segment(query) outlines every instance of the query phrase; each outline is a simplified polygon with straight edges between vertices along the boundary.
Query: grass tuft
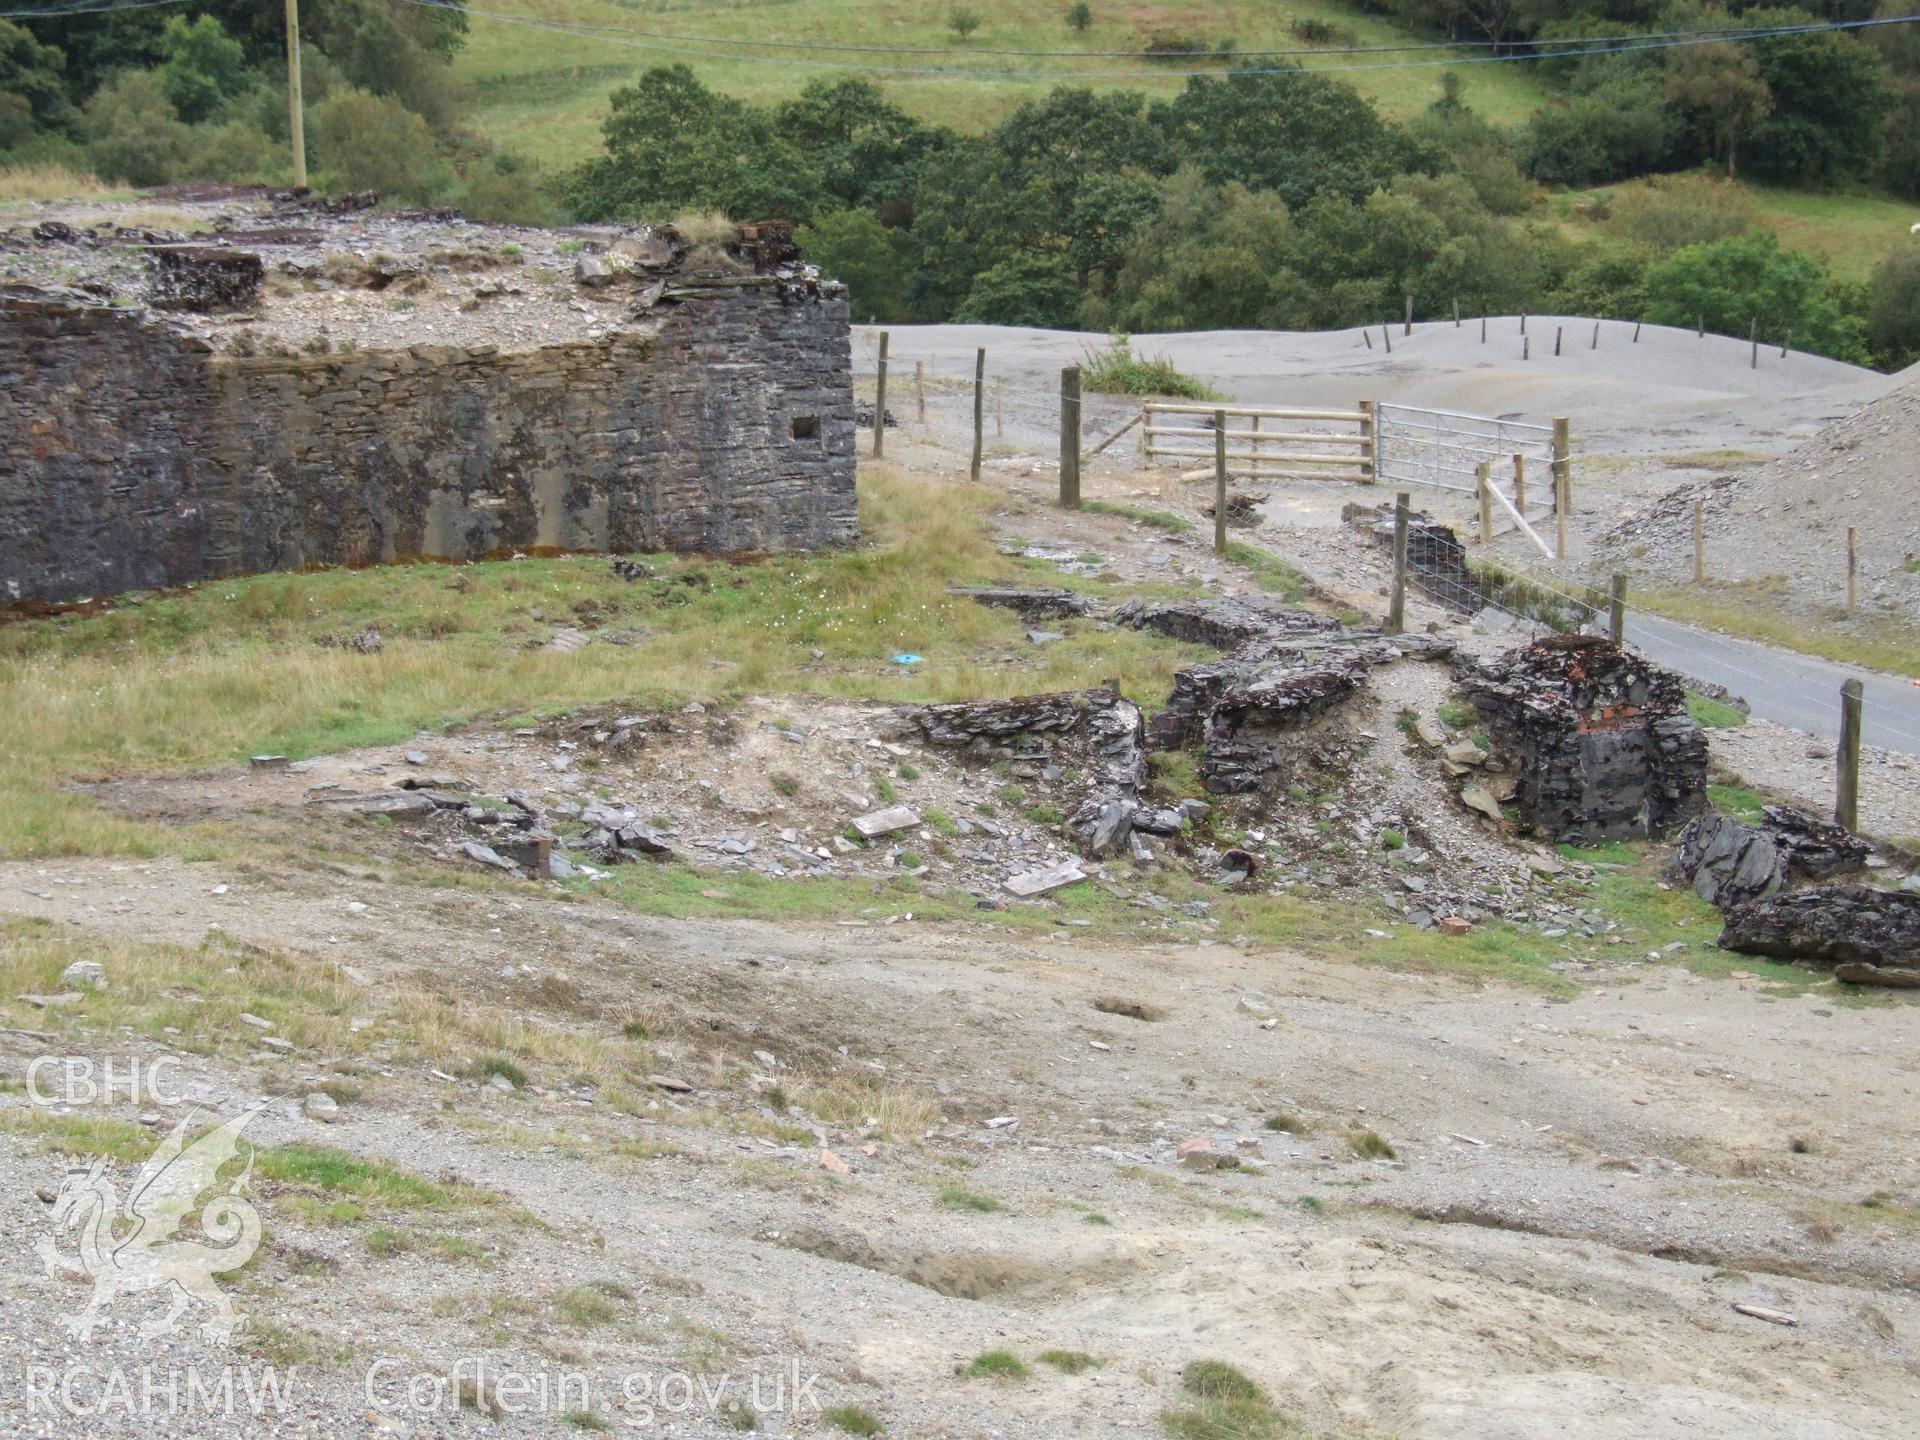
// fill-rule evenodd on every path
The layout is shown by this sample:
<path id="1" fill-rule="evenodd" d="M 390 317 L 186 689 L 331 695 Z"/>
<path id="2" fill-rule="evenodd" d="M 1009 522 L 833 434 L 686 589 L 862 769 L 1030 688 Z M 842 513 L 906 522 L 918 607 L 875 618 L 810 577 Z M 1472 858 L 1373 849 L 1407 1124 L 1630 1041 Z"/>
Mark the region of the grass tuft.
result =
<path id="1" fill-rule="evenodd" d="M 1077 1375 L 1098 1367 L 1100 1363 L 1098 1358 L 1084 1351 L 1060 1349 L 1048 1349 L 1041 1352 L 1037 1358 L 1040 1362 L 1069 1375 Z"/>
<path id="2" fill-rule="evenodd" d="M 1005 1350 L 996 1349 L 983 1352 L 967 1364 L 960 1372 L 964 1379 L 986 1378 L 1007 1381 L 1028 1379 L 1031 1372 L 1026 1364 L 1014 1354 Z"/>
<path id="3" fill-rule="evenodd" d="M 1371 1129 L 1361 1128 L 1349 1132 L 1348 1142 L 1354 1154 L 1363 1159 L 1393 1159 L 1397 1156 L 1394 1147 L 1383 1137 Z"/>
<path id="4" fill-rule="evenodd" d="M 939 1193 L 939 1203 L 945 1208 L 978 1213 L 1003 1213 L 1007 1207 L 998 1199 L 958 1186 L 949 1185 L 942 1187 Z"/>
<path id="5" fill-rule="evenodd" d="M 863 1407 L 852 1404 L 843 1404 L 826 1408 L 821 1415 L 823 1423 L 844 1433 L 860 1437 L 876 1437 L 883 1433 L 882 1423 L 872 1412 Z"/>

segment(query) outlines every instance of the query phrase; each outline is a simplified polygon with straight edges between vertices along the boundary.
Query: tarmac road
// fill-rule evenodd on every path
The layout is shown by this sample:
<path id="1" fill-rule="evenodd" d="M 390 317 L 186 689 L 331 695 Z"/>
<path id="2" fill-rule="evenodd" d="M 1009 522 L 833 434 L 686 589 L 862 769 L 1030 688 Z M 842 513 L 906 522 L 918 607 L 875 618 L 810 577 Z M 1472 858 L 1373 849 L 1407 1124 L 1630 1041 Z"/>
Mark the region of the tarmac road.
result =
<path id="1" fill-rule="evenodd" d="M 1841 684 L 1852 677 L 1863 681 L 1863 742 L 1872 747 L 1920 756 L 1920 687 L 1906 678 L 1846 666 L 1722 635 L 1639 612 L 1628 612 L 1626 641 L 1654 660 L 1697 680 L 1722 685 L 1748 702 L 1755 717 L 1834 739 L 1839 733 Z"/>

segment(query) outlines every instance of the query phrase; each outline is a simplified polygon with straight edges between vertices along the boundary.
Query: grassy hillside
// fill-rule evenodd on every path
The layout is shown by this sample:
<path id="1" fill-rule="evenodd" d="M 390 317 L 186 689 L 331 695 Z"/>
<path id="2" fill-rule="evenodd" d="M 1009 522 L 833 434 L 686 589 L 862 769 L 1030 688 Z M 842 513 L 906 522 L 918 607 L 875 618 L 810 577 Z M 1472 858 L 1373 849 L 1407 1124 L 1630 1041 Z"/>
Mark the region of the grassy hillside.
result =
<path id="1" fill-rule="evenodd" d="M 1340 0 L 1233 0 L 1204 4 L 1092 3 L 1095 23 L 1081 36 L 1064 23 L 1065 0 L 975 0 L 984 22 L 968 44 L 948 30 L 946 0 L 491 0 L 482 7 L 506 14 L 626 32 L 616 39 L 569 35 L 476 17 L 456 70 L 466 90 L 467 125 L 552 164 L 570 164 L 597 150 L 608 94 L 651 65 L 686 61 L 708 86 L 764 103 L 794 95 L 811 79 L 847 71 L 791 63 L 793 52 L 762 51 L 763 60 L 707 58 L 697 40 L 645 39 L 635 31 L 661 36 L 830 41 L 837 44 L 929 48 L 935 53 L 912 56 L 838 56 L 849 64 L 927 69 L 1046 70 L 1059 73 L 1041 79 L 874 75 L 903 107 L 920 117 L 970 131 L 985 128 L 1020 103 L 1077 78 L 1100 87 L 1172 92 L 1185 83 L 1175 74 L 1106 78 L 1109 73 L 1192 69 L 1190 60 L 1158 66 L 1139 57 L 1026 60 L 977 53 L 995 49 L 1078 51 L 1138 50 L 1159 31 L 1215 43 L 1231 38 L 1239 51 L 1304 48 L 1288 27 L 1296 18 L 1332 21 L 1351 31 L 1358 46 L 1404 42 L 1410 33 L 1384 19 L 1363 16 Z M 1460 65 L 1470 105 L 1498 124 L 1516 124 L 1546 97 L 1525 65 Z M 1404 117 L 1425 108 L 1439 94 L 1442 65 L 1342 74 L 1391 117 Z M 1315 69 L 1435 58 L 1431 55 L 1349 56 L 1330 50 L 1306 62 Z"/>
<path id="2" fill-rule="evenodd" d="M 1893 248 L 1907 244 L 1909 227 L 1920 220 L 1920 206 L 1879 195 L 1850 193 L 1819 193 L 1742 184 L 1760 221 L 1777 233 L 1783 245 L 1824 259 L 1836 277 L 1864 282 Z M 1584 217 L 1594 201 L 1605 194 L 1620 198 L 1646 182 L 1634 181 L 1581 192 L 1562 192 L 1553 198 L 1553 212 L 1565 227 L 1579 234 L 1594 223 Z"/>

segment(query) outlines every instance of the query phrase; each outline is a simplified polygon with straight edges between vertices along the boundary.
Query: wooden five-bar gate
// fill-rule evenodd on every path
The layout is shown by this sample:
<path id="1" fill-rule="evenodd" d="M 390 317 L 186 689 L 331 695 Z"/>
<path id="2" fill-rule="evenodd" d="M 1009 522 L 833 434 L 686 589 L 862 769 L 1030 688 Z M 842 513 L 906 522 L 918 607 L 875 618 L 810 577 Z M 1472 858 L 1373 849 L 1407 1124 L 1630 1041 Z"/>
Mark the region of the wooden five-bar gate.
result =
<path id="1" fill-rule="evenodd" d="M 1558 418 L 1549 425 L 1362 401 L 1351 410 L 1209 405 L 1201 402 L 1150 402 L 1142 412 L 1146 464 L 1195 462 L 1182 478 L 1196 479 L 1214 475 L 1223 451 L 1227 474 L 1244 478 L 1329 479 L 1451 491 L 1477 500 L 1479 538 L 1484 542 L 1507 530 L 1520 530 L 1546 556 L 1565 553 L 1565 519 L 1572 509 L 1571 457 L 1568 421 Z M 1540 532 L 1550 521 L 1556 537 L 1552 545 Z"/>
<path id="2" fill-rule="evenodd" d="M 1371 480 L 1374 472 L 1374 423 L 1372 402 L 1363 402 L 1354 410 L 1318 410 L 1155 402 L 1144 405 L 1144 445 L 1147 464 L 1186 460 L 1205 462 L 1198 473 L 1211 474 L 1216 454 L 1216 426 L 1222 418 L 1226 424 L 1227 454 L 1231 472 L 1254 477 Z"/>

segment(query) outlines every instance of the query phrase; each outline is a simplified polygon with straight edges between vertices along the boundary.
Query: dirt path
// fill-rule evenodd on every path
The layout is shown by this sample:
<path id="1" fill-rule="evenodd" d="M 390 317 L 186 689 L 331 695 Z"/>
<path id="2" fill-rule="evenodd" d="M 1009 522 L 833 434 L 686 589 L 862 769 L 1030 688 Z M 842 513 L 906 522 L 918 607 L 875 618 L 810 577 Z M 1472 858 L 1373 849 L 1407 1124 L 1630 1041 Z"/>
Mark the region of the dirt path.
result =
<path id="1" fill-rule="evenodd" d="M 1846 1008 L 1640 961 L 1597 975 L 1573 1002 L 1220 946 L 1113 947 L 904 925 L 875 929 L 668 921 L 508 891 L 355 884 L 321 870 L 283 877 L 168 862 L 0 865 L 0 913 L 46 919 L 60 935 L 198 943 L 213 922 L 233 941 L 347 962 L 368 1004 L 422 967 L 457 985 L 497 991 L 505 967 L 564 976 L 572 1014 L 617 1014 L 638 995 L 672 1022 L 651 1063 L 692 1076 L 700 1088 L 637 1117 L 571 1102 L 562 1076 L 509 1093 L 392 1064 L 328 1127 L 279 1107 L 258 1121 L 260 1140 L 326 1143 L 496 1189 L 545 1226 L 508 1225 L 509 1253 L 487 1267 L 367 1252 L 360 1226 L 279 1221 L 267 1284 L 244 1301 L 275 1325 L 353 1340 L 352 1356 L 303 1370 L 309 1429 L 334 1435 L 393 1429 L 398 1412 L 364 1401 L 374 1356 L 433 1371 L 475 1351 L 527 1371 L 575 1368 L 593 1377 L 597 1410 L 646 1434 L 617 1403 L 619 1377 L 694 1363 L 740 1378 L 798 1360 L 830 1401 L 864 1404 L 901 1436 L 1102 1436 L 1151 1432 L 1189 1359 L 1234 1362 L 1302 1415 L 1406 1436 L 1887 1436 L 1911 1433 L 1920 1412 L 1920 1239 L 1907 1210 L 1858 1204 L 1877 1191 L 1911 1204 L 1919 1117 L 1908 1007 Z M 937 1100 L 926 1132 L 878 1140 L 841 1125 L 821 1132 L 852 1173 L 827 1176 L 813 1144 L 781 1145 L 715 1118 L 756 1113 L 732 1056 L 773 1075 L 855 1072 Z M 55 1354 L 47 1322 L 76 1296 L 25 1259 L 61 1163 L 13 1134 L 0 1138 L 9 1339 L 17 1356 Z M 619 1320 L 582 1333 L 519 1319 L 507 1297 L 545 1297 L 599 1280 L 617 1286 Z M 311 1078 L 342 1057 L 300 1055 L 251 1067 L 187 1058 L 204 1099 L 240 1102 L 289 1068 Z M 971 1356 L 994 1349 L 1089 1351 L 1099 1368 L 1009 1382 L 957 1377 Z M 1245 1169 L 1195 1173 L 1179 1168 L 1174 1147 L 1196 1135 L 1242 1153 Z M 1364 1162 L 1346 1144 L 1351 1126 L 1387 1136 L 1399 1158 Z M 567 1433 L 551 1415 L 502 1417 L 488 1434 Z M 650 1433 L 728 1434 L 724 1421 L 687 1414 Z M 815 1417 L 773 1415 L 765 1433 L 823 1433 Z M 1792 1312 L 1793 1329 L 1736 1314 L 1735 1302 Z M 939 1203 L 943 1185 L 1004 1207 L 973 1211 Z M 1143 1022 L 1093 1008 L 1113 998 L 1159 1015 Z M 1281 1111 L 1307 1122 L 1304 1137 L 1262 1128 Z M 14 1037 L 6 1069 L 16 1076 L 32 1046 Z M 662 1152 L 643 1161 L 617 1151 L 642 1139 Z M 123 1334 L 87 1355 L 135 1353 Z M 470 1419 L 411 1433 L 469 1433 Z"/>

